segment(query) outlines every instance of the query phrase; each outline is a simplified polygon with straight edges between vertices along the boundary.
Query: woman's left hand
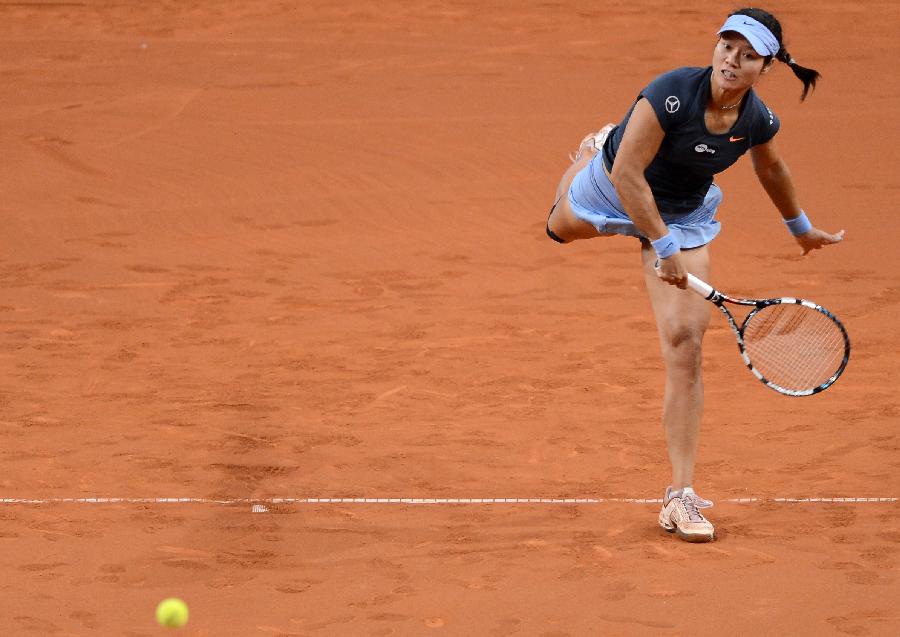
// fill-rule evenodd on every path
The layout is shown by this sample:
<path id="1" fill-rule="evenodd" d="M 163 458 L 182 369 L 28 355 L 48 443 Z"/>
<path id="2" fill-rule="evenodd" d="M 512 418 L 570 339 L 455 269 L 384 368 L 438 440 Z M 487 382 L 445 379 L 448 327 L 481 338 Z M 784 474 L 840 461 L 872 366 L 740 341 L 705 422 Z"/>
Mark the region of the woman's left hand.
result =
<path id="1" fill-rule="evenodd" d="M 796 241 L 802 248 L 803 257 L 813 250 L 819 249 L 824 246 L 838 243 L 843 240 L 844 230 L 840 230 L 838 233 L 830 234 L 814 227 L 806 233 L 795 237 Z"/>

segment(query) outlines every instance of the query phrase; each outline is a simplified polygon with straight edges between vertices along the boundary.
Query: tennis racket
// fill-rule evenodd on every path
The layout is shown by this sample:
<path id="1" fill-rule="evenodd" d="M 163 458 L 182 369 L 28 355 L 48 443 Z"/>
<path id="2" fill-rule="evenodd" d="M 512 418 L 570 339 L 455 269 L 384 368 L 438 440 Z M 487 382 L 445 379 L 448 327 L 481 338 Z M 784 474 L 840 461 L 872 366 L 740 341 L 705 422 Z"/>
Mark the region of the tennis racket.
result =
<path id="1" fill-rule="evenodd" d="M 824 391 L 840 377 L 848 364 L 850 352 L 850 340 L 845 328 L 836 316 L 818 304 L 806 300 L 788 297 L 757 300 L 733 298 L 721 293 L 705 282 L 688 273 L 688 287 L 717 306 L 727 319 L 736 337 L 742 359 L 751 372 L 764 384 L 777 392 L 790 396 L 808 396 Z M 740 325 L 725 305 L 725 303 L 753 308 Z"/>

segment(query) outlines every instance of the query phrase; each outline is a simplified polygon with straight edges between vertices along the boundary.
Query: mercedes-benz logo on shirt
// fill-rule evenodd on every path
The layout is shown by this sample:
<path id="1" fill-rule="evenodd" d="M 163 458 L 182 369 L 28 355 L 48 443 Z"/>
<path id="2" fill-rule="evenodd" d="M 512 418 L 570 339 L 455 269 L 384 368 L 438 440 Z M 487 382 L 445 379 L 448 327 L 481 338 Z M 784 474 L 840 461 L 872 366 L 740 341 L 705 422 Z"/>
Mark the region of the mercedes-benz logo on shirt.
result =
<path id="1" fill-rule="evenodd" d="M 668 96 L 665 101 L 665 108 L 668 113 L 674 113 L 679 110 L 680 106 L 680 100 L 675 96 Z"/>

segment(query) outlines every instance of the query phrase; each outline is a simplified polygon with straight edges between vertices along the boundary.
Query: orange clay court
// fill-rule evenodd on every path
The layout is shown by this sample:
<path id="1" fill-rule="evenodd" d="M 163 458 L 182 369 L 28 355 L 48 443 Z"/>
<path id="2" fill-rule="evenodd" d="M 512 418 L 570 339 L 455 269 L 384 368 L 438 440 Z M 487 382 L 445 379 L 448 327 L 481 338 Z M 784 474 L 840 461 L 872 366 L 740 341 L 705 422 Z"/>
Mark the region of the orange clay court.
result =
<path id="1" fill-rule="evenodd" d="M 797 295 L 820 302 L 842 318 L 854 343 L 850 366 L 833 388 L 813 398 L 787 398 L 767 389 L 745 370 L 725 321 L 715 314 L 705 341 L 706 408 L 697 467 L 697 491 L 715 501 L 716 542 L 692 545 L 664 533 L 655 522 L 669 470 L 660 418 L 663 369 L 635 240 L 620 237 L 559 246 L 544 236 L 544 224 L 557 182 L 584 133 L 621 118 L 642 86 L 671 67 L 708 64 L 720 22 L 736 6 L 703 2 L 274 2 L 0 2 L 1 149 L 0 320 L 0 548 L 0 635 L 66 636 L 567 635 L 900 635 L 900 406 L 897 399 L 899 78 L 896 3 L 768 2 L 797 58 L 824 74 L 817 91 L 801 106 L 799 83 L 779 64 L 758 89 L 783 122 L 778 139 L 810 216 L 827 231 L 847 230 L 844 243 L 803 258 L 753 175 L 748 156 L 717 179 L 725 193 L 722 234 L 712 245 L 714 285 L 741 296 Z M 190 606 L 190 622 L 176 633 L 156 625 L 153 608 L 165 597 L 182 597 Z M 307 502 L 308 498 L 437 499 L 435 503 Z M 527 499 L 527 502 L 453 503 L 449 499 Z"/>

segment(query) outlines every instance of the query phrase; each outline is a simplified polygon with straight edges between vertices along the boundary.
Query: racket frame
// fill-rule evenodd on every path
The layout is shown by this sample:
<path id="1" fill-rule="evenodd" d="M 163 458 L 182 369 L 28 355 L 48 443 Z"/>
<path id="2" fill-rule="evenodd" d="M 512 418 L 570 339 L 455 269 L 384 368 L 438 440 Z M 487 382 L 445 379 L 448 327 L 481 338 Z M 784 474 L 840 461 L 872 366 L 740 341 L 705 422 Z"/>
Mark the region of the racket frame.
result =
<path id="1" fill-rule="evenodd" d="M 851 347 L 848 333 L 839 319 L 825 308 L 811 301 L 792 297 L 787 297 L 764 299 L 744 299 L 731 297 L 717 290 L 704 281 L 691 274 L 687 274 L 688 288 L 712 303 L 724 314 L 736 337 L 741 357 L 746 366 L 763 384 L 784 395 L 800 397 L 817 394 L 828 388 L 841 376 L 849 361 Z M 745 328 L 754 315 L 764 308 L 780 304 L 799 304 L 822 313 L 836 324 L 840 330 L 844 343 L 844 355 L 840 366 L 825 382 L 814 388 L 803 390 L 796 390 L 783 387 L 765 378 L 753 365 L 746 350 L 743 336 Z M 739 326 L 724 303 L 729 303 L 753 308 Z"/>

